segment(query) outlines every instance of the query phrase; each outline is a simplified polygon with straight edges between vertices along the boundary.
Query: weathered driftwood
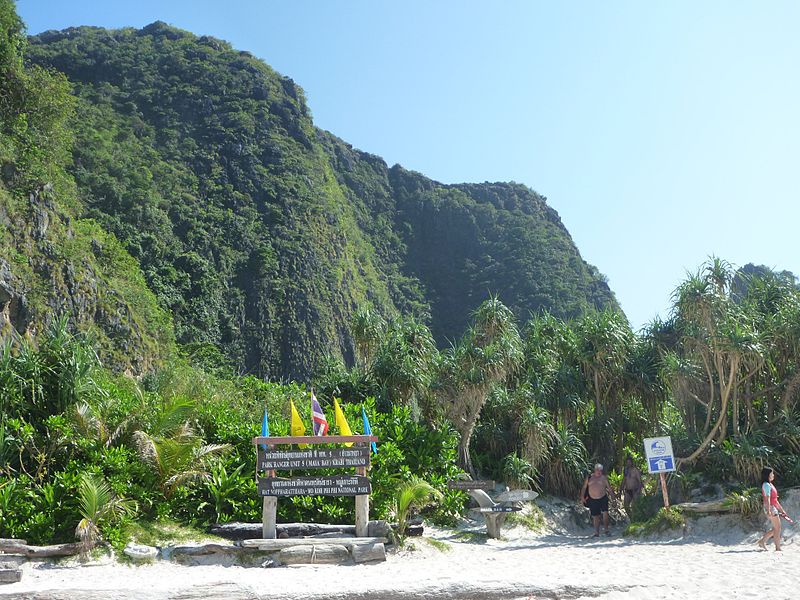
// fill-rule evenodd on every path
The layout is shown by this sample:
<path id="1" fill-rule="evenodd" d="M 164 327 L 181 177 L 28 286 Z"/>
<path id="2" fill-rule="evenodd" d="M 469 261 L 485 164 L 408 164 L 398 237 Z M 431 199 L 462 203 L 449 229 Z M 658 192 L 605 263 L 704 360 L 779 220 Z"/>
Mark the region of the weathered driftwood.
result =
<path id="1" fill-rule="evenodd" d="M 299 564 L 337 564 L 349 562 L 351 557 L 348 550 L 344 545 L 330 544 L 321 544 L 309 545 L 304 545 L 288 547 L 281 549 L 278 559 L 281 563 L 286 565 Z"/>
<path id="2" fill-rule="evenodd" d="M 260 550 L 271 551 L 275 551 L 297 546 L 310 545 L 320 545 L 312 538 L 299 538 L 297 539 L 265 539 L 243 540 L 240 545 L 245 548 L 256 548 Z M 351 547 L 358 544 L 388 543 L 387 538 L 377 537 L 366 537 L 360 538 L 352 537 L 350 538 L 323 538 L 324 544 L 329 545 L 341 545 L 347 547 Z"/>
<path id="3" fill-rule="evenodd" d="M 357 563 L 380 561 L 386 561 L 385 546 L 381 543 L 374 543 L 372 544 L 360 544 L 352 546 L 352 554 L 353 560 Z"/>
<path id="4" fill-rule="evenodd" d="M 27 545 L 27 540 L 15 538 L 0 538 L 0 545 L 8 544 Z"/>
<path id="5" fill-rule="evenodd" d="M 336 525 L 309 523 L 286 523 L 276 525 L 277 534 L 278 538 L 294 538 L 335 532 L 355 535 L 355 525 Z M 262 523 L 237 523 L 213 524 L 210 529 L 210 533 L 226 539 L 237 541 L 241 540 L 262 538 Z"/>
<path id="6" fill-rule="evenodd" d="M 219 554 L 236 554 L 249 549 L 242 546 L 230 544 L 206 543 L 208 544 L 188 545 L 182 545 L 173 547 L 171 551 L 172 556 L 203 556 Z"/>
<path id="7" fill-rule="evenodd" d="M 685 513 L 701 515 L 710 514 L 723 514 L 733 512 L 731 507 L 725 505 L 725 500 L 713 500 L 715 501 L 699 502 L 688 502 L 677 505 Z"/>
<path id="8" fill-rule="evenodd" d="M 0 552 L 7 554 L 18 554 L 33 558 L 41 558 L 78 555 L 81 551 L 81 544 L 77 543 L 71 543 L 43 546 L 31 546 L 26 544 L 8 543 L 9 544 L 0 543 Z"/>

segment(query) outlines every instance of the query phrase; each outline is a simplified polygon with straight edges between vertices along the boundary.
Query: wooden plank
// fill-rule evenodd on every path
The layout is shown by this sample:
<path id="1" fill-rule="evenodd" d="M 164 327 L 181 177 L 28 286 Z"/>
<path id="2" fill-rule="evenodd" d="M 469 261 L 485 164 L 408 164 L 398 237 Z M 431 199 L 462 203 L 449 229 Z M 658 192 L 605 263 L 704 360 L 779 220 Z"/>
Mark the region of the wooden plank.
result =
<path id="1" fill-rule="evenodd" d="M 350 561 L 351 557 L 347 547 L 339 544 L 315 544 L 290 547 L 281 549 L 280 553 L 278 557 L 279 562 L 285 565 L 302 564 L 342 564 Z"/>
<path id="2" fill-rule="evenodd" d="M 313 445 L 330 444 L 353 443 L 363 443 L 378 442 L 377 436 L 357 435 L 349 436 L 333 435 L 331 436 L 302 436 L 256 437 L 251 440 L 254 445 L 263 444 L 275 445 L 286 444 L 306 444 Z"/>
<path id="3" fill-rule="evenodd" d="M 448 489 L 469 490 L 485 490 L 494 489 L 495 485 L 495 482 L 490 480 L 452 480 L 448 482 Z"/>
<path id="4" fill-rule="evenodd" d="M 338 533 L 344 535 L 355 533 L 355 528 L 353 524 L 343 524 L 339 525 L 308 523 L 280 523 L 276 525 L 277 534 L 286 537 L 302 537 L 323 534 Z M 216 536 L 235 541 L 264 538 L 262 534 L 263 522 L 248 523 L 232 522 L 234 523 L 215 524 L 210 526 L 209 532 Z M 385 536 L 386 531 L 382 533 L 371 533 L 370 537 Z"/>
<path id="5" fill-rule="evenodd" d="M 489 507 L 481 507 L 471 508 L 470 510 L 475 512 L 488 513 L 507 513 L 521 511 L 523 508 L 511 505 L 496 505 Z"/>
<path id="6" fill-rule="evenodd" d="M 0 583 L 4 584 L 15 583 L 21 581 L 22 571 L 18 569 L 8 569 L 0 568 Z"/>
<path id="7" fill-rule="evenodd" d="M 350 448 L 345 447 L 337 448 L 313 448 L 298 450 L 283 450 L 271 449 L 264 451 L 259 448 L 257 465 L 260 471 L 269 470 L 280 470 L 334 468 L 355 468 L 369 466 L 370 462 L 370 450 L 368 446 L 359 446 Z"/>
<path id="8" fill-rule="evenodd" d="M 531 501 L 537 498 L 539 494 L 537 492 L 530 490 L 507 490 L 496 497 L 498 502 L 526 502 Z"/>
<path id="9" fill-rule="evenodd" d="M 385 545 L 381 543 L 377 544 L 357 544 L 352 547 L 352 555 L 354 562 L 358 563 L 380 561 L 386 561 Z"/>
<path id="10" fill-rule="evenodd" d="M 357 496 L 371 493 L 371 485 L 368 477 L 357 475 L 332 475 L 334 476 L 302 477 L 287 479 L 271 477 L 259 478 L 258 483 L 258 493 L 262 496 L 287 497 L 296 496 Z"/>
<path id="11" fill-rule="evenodd" d="M 387 544 L 389 540 L 383 537 L 343 537 L 341 538 L 298 538 L 276 539 L 262 539 L 242 540 L 241 545 L 245 548 L 255 548 L 266 551 L 279 550 L 288 547 L 310 545 L 322 545 L 326 544 L 341 545 L 351 547 L 355 545 L 381 543 Z"/>

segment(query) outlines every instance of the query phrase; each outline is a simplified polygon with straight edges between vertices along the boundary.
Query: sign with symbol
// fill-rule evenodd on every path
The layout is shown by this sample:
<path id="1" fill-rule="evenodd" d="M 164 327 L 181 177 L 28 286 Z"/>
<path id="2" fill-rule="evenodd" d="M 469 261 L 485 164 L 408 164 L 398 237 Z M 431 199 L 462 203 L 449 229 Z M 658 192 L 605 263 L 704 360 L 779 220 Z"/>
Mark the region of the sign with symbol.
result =
<path id="1" fill-rule="evenodd" d="M 648 438 L 644 439 L 644 447 L 647 460 L 649 473 L 665 473 L 675 471 L 675 461 L 671 441 L 671 437 L 666 437 Z"/>

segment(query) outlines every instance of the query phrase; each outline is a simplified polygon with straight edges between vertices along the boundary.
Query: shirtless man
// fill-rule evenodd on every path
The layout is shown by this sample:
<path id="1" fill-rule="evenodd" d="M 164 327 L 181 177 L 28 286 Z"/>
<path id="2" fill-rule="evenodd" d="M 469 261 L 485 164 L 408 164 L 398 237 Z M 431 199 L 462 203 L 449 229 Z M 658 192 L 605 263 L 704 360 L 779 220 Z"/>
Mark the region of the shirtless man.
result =
<path id="1" fill-rule="evenodd" d="M 641 494 L 644 486 L 642 479 L 642 473 L 634 464 L 632 459 L 629 455 L 626 460 L 626 464 L 623 473 L 623 480 L 620 492 L 623 496 L 625 509 L 630 515 L 630 510 L 633 503 Z"/>
<path id="2" fill-rule="evenodd" d="M 609 526 L 609 494 L 613 495 L 614 493 L 605 474 L 603 472 L 603 465 L 598 463 L 594 466 L 594 470 L 585 481 L 581 491 L 581 497 L 579 502 L 582 504 L 588 493 L 588 504 L 593 521 L 595 532 L 593 537 L 599 537 L 600 527 L 600 519 L 602 514 L 605 535 L 610 535 Z"/>

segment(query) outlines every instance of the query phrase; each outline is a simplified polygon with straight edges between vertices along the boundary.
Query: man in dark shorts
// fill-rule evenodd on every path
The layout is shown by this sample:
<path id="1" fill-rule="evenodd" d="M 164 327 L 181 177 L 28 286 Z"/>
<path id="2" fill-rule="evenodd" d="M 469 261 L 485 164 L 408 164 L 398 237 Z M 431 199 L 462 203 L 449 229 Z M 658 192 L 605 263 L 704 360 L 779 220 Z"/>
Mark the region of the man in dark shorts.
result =
<path id="1" fill-rule="evenodd" d="M 605 535 L 610 535 L 609 526 L 609 494 L 613 495 L 613 491 L 606 476 L 603 471 L 603 465 L 599 463 L 595 465 L 593 473 L 590 474 L 585 481 L 581 493 L 581 503 L 586 503 L 590 510 L 595 530 L 594 537 L 599 537 L 600 531 L 600 520 L 602 515 Z"/>

